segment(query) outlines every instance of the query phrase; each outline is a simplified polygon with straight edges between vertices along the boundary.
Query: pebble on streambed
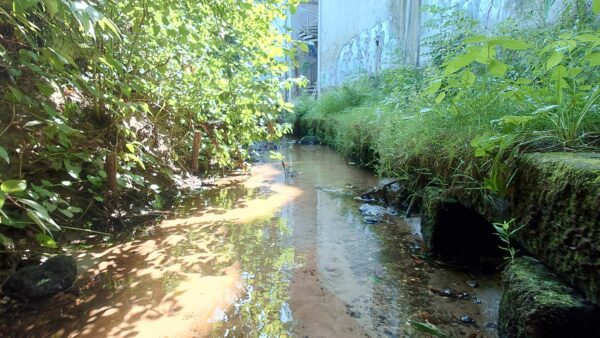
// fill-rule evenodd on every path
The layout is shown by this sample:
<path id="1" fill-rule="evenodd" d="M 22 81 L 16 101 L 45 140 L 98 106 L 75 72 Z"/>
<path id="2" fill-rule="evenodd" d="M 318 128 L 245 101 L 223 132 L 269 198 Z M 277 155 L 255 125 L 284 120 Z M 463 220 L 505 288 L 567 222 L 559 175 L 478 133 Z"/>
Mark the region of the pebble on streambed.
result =
<path id="1" fill-rule="evenodd" d="M 460 320 L 461 320 L 461 322 L 468 324 L 473 324 L 475 323 L 473 319 L 468 315 L 463 315 L 465 316 L 462 316 Z"/>

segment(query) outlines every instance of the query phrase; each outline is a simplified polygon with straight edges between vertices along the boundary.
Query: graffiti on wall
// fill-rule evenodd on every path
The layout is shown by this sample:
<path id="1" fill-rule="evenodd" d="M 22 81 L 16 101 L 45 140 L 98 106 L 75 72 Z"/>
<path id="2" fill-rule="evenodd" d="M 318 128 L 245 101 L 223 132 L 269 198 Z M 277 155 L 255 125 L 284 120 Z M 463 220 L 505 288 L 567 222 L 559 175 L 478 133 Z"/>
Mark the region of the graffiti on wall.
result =
<path id="1" fill-rule="evenodd" d="M 322 79 L 324 83 L 331 82 L 339 83 L 356 74 L 365 72 L 373 74 L 378 72 L 382 69 L 386 68 L 391 64 L 394 51 L 398 44 L 397 39 L 391 36 L 391 18 L 382 22 L 378 23 L 372 27 L 361 32 L 343 45 L 339 50 L 337 62 L 333 71 L 327 77 Z"/>

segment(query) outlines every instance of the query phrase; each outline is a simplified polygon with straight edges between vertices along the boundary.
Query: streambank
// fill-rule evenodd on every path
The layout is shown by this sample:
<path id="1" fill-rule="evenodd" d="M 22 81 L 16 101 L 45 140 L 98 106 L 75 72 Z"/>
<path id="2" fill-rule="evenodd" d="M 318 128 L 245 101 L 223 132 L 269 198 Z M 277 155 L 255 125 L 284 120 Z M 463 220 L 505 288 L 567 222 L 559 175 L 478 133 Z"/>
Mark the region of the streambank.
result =
<path id="1" fill-rule="evenodd" d="M 519 250 L 519 255 L 531 256 L 538 260 L 536 268 L 519 269 L 521 276 L 528 275 L 531 280 L 545 281 L 549 275 L 553 275 L 553 282 L 561 287 L 545 288 L 538 283 L 524 283 L 513 274 L 518 265 L 510 265 L 505 273 L 504 298 L 500 311 L 500 334 L 507 337 L 521 336 L 524 331 L 542 338 L 541 332 L 568 332 L 556 329 L 581 325 L 581 321 L 585 322 L 585 333 L 590 336 L 599 329 L 598 313 L 600 245 L 600 153 L 537 153 L 522 155 L 512 165 L 514 176 L 504 195 L 496 194 L 484 189 L 466 189 L 460 185 L 436 184 L 436 167 L 407 168 L 398 179 L 410 191 L 402 191 L 400 205 L 419 205 L 422 222 L 422 232 L 426 244 L 432 253 L 447 260 L 465 262 L 484 270 L 499 265 L 498 257 L 502 255 L 497 249 L 500 242 L 494 232 L 493 223 L 512 222 L 514 228 L 524 226 L 511 239 L 514 247 Z M 324 143 L 348 155 L 355 161 L 372 169 L 377 166 L 379 155 L 372 149 L 378 149 L 372 136 L 360 136 L 360 132 L 348 133 L 325 119 L 304 119 L 297 122 L 297 133 L 314 135 Z M 528 320 L 515 321 L 514 318 L 528 318 L 526 313 L 542 313 L 549 307 L 557 313 L 571 313 L 564 322 L 538 323 L 543 329 L 528 330 Z M 565 310 L 565 303 L 539 302 L 533 304 L 515 296 L 517 294 L 540 294 L 550 298 L 560 295 L 570 300 L 571 310 Z M 344 138 L 343 143 L 352 145 L 354 153 L 348 153 L 348 149 L 340 147 L 340 138 Z M 435 174 L 424 178 L 420 171 Z M 363 130 L 365 125 L 356 125 L 357 131 Z M 592 314 L 582 318 L 581 313 Z M 483 180 L 478 186 L 484 187 Z"/>

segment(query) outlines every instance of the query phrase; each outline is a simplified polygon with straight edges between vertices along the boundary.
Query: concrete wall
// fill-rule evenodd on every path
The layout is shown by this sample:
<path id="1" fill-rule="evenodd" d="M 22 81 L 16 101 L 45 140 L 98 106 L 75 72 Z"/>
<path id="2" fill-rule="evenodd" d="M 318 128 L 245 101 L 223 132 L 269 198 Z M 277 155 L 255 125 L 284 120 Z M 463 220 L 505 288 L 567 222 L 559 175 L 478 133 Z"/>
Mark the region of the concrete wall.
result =
<path id="1" fill-rule="evenodd" d="M 401 62 L 414 63 L 418 54 L 418 28 L 420 27 L 419 0 L 321 0 L 320 5 L 320 60 L 321 64 L 319 81 L 322 87 L 326 87 L 340 83 L 360 73 L 373 73 Z"/>
<path id="2" fill-rule="evenodd" d="M 423 27 L 423 23 L 436 18 L 421 10 L 423 6 L 451 7 L 467 11 L 472 17 L 481 22 L 483 29 L 490 29 L 509 18 L 514 19 L 521 24 L 536 24 L 554 22 L 564 7 L 564 0 L 320 0 L 320 35 L 319 48 L 320 68 L 319 81 L 322 88 L 342 83 L 362 73 L 375 73 L 380 70 L 401 64 L 418 65 L 427 61 L 427 51 L 422 48 L 422 39 L 432 33 Z"/>

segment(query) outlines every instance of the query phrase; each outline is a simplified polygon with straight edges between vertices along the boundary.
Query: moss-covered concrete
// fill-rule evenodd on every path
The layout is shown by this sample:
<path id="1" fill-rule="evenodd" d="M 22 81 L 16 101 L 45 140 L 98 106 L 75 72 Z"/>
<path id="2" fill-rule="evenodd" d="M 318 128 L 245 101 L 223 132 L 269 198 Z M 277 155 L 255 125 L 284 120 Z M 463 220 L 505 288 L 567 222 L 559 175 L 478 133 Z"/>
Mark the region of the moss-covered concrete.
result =
<path id="1" fill-rule="evenodd" d="M 584 294 L 588 299 L 596 304 L 600 304 L 600 154 L 592 153 L 536 153 L 522 156 L 518 163 L 517 172 L 514 181 L 514 192 L 510 197 L 510 206 L 512 217 L 516 218 L 518 224 L 525 224 L 525 228 L 516 235 L 517 242 L 533 255 L 541 260 L 560 276 Z"/>
<path id="2" fill-rule="evenodd" d="M 567 286 L 553 273 L 548 270 L 541 262 L 528 258 L 518 258 L 504 270 L 504 290 L 499 312 L 499 337 L 596 337 L 600 329 L 600 312 L 598 308 L 584 302 L 581 297 L 571 288 Z"/>

